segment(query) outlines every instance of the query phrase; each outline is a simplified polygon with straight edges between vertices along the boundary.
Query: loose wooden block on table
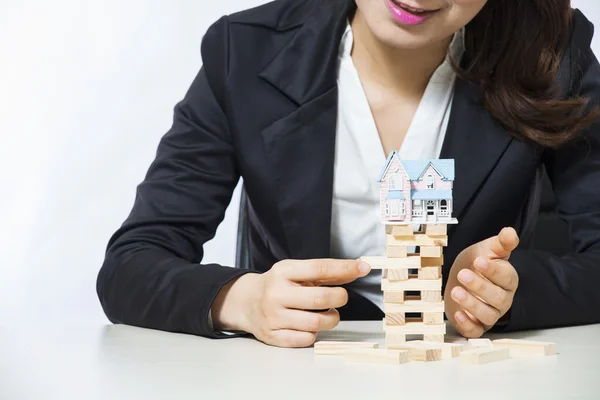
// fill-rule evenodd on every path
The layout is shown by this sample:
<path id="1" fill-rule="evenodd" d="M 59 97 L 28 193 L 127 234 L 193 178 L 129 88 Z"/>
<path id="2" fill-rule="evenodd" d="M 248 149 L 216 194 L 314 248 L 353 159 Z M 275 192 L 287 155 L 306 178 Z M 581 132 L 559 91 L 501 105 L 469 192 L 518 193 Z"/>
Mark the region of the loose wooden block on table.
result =
<path id="1" fill-rule="evenodd" d="M 473 348 L 478 348 L 493 347 L 493 345 L 490 339 L 484 338 L 470 338 L 472 339 L 468 339 L 468 341 L 469 345 Z"/>
<path id="2" fill-rule="evenodd" d="M 350 348 L 343 353 L 346 360 L 356 362 L 374 363 L 397 364 L 401 364 L 409 362 L 409 355 L 407 350 L 382 349 L 360 348 Z"/>
<path id="3" fill-rule="evenodd" d="M 446 359 L 458 357 L 464 348 L 464 345 L 459 343 L 447 343 L 432 341 L 419 340 L 415 340 L 408 343 L 419 344 L 425 344 L 432 347 L 436 348 L 440 348 L 442 351 L 442 358 Z"/>
<path id="4" fill-rule="evenodd" d="M 508 348 L 488 347 L 483 348 L 478 348 L 462 351 L 460 355 L 461 362 L 468 364 L 478 365 L 490 363 L 505 360 L 510 358 L 509 350 Z"/>
<path id="5" fill-rule="evenodd" d="M 438 361 L 443 359 L 443 352 L 441 347 L 430 344 L 422 342 L 420 343 L 416 342 L 411 341 L 407 342 L 400 342 L 389 345 L 388 348 L 400 350 L 408 350 L 409 354 L 409 359 L 413 361 L 423 362 Z"/>
<path id="6" fill-rule="evenodd" d="M 443 255 L 443 247 L 441 246 L 420 246 L 419 255 L 422 257 L 429 257 L 433 258 L 440 257 Z"/>
<path id="7" fill-rule="evenodd" d="M 372 342 L 361 342 L 339 341 L 319 341 L 314 344 L 314 353 L 318 355 L 341 355 L 347 350 L 353 348 L 368 348 L 375 349 L 379 347 L 378 343 Z"/>
<path id="8" fill-rule="evenodd" d="M 448 235 L 432 236 L 421 234 L 415 234 L 410 236 L 397 236 L 387 235 L 386 245 L 389 246 L 442 246 L 444 247 L 448 246 Z"/>
<path id="9" fill-rule="evenodd" d="M 495 347 L 508 348 L 511 356 L 545 356 L 556 355 L 558 352 L 556 343 L 549 342 L 525 340 L 513 339 L 499 339 L 492 342 Z"/>

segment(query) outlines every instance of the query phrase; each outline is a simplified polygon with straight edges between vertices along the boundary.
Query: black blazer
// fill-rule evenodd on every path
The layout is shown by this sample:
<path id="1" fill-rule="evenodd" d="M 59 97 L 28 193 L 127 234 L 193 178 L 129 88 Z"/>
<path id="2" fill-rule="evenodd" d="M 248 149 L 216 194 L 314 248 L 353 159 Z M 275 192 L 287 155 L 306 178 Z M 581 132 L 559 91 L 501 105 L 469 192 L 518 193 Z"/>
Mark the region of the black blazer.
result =
<path id="1" fill-rule="evenodd" d="M 105 260 L 98 277 L 97 290 L 104 311 L 112 322 L 212 337 L 224 337 L 210 329 L 207 314 L 222 285 L 249 271 L 202 263 L 203 245 L 213 237 L 241 175 L 249 199 L 250 259 L 252 269 L 263 273 L 279 260 L 329 257 L 337 94 L 336 86 L 338 47 L 349 16 L 355 6 L 353 0 L 281 0 L 219 19 L 206 33 L 201 46 L 203 65 L 183 100 L 175 107 L 173 126 L 160 142 L 156 157 L 139 188 L 131 214 L 109 242 Z M 581 133 L 583 139 L 554 151 L 515 140 L 483 109 L 478 88 L 459 80 L 441 158 L 455 158 L 454 214 L 460 222 L 449 230 L 449 246 L 445 251 L 444 274 L 448 273 L 457 254 L 465 247 L 497 234 L 502 227 L 515 226 L 522 242 L 510 259 L 521 279 L 506 329 L 513 330 L 600 322 L 600 125 Z M 580 12 L 575 10 L 569 47 L 565 53 L 560 75 L 565 94 L 579 94 L 600 101 L 600 67 L 590 48 L 594 27 Z M 531 248 L 538 209 L 542 166 L 546 167 L 557 197 L 557 214 L 569 224 L 571 252 L 562 258 Z M 369 311 L 357 296 L 353 295 L 342 318 L 381 319 L 381 314 L 373 306 Z"/>

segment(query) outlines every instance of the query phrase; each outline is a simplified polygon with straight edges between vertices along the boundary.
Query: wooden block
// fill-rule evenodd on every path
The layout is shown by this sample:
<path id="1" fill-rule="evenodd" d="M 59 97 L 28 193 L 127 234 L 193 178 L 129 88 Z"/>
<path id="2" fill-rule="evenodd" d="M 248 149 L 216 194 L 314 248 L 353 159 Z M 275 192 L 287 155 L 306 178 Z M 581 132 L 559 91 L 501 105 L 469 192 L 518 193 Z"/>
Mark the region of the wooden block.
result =
<path id="1" fill-rule="evenodd" d="M 425 325 L 424 323 L 414 322 L 407 323 L 404 325 L 387 325 L 384 318 L 383 323 L 383 328 L 386 333 L 394 334 L 409 335 L 413 334 L 434 335 L 446 335 L 446 324 L 438 325 Z"/>
<path id="2" fill-rule="evenodd" d="M 421 293 L 421 300 L 425 302 L 438 302 L 442 301 L 442 295 L 441 290 L 422 290 Z"/>
<path id="3" fill-rule="evenodd" d="M 427 325 L 434 325 L 443 324 L 444 322 L 444 313 L 443 311 L 441 312 L 423 312 L 423 323 Z M 443 301 L 442 304 L 444 304 Z"/>
<path id="4" fill-rule="evenodd" d="M 422 343 L 427 344 L 435 348 L 440 348 L 442 351 L 442 359 L 448 359 L 458 357 L 464 348 L 464 345 L 459 343 L 445 343 L 438 341 L 434 341 L 416 340 L 409 343 Z"/>
<path id="5" fill-rule="evenodd" d="M 400 344 L 406 342 L 406 335 L 404 334 L 394 334 L 386 333 L 386 348 L 390 348 L 398 344 Z"/>
<path id="6" fill-rule="evenodd" d="M 404 303 L 399 304 L 397 303 L 387 303 L 384 298 L 383 309 L 384 307 L 384 313 L 397 313 L 401 312 L 406 313 L 421 313 L 442 314 L 442 324 L 443 322 L 443 314 L 445 309 L 445 305 L 443 301 L 437 302 L 426 302 L 419 300 L 405 300 Z"/>
<path id="7" fill-rule="evenodd" d="M 444 246 L 444 247 L 448 245 L 448 239 L 447 235 L 436 236 L 432 236 L 423 234 L 415 234 L 410 236 L 397 236 L 387 235 L 387 246 L 398 246 L 396 245 L 405 246 Z"/>
<path id="8" fill-rule="evenodd" d="M 441 347 L 434 347 L 433 345 L 422 342 L 421 343 L 417 343 L 413 341 L 408 341 L 410 342 L 397 343 L 387 348 L 391 348 L 401 350 L 408 350 L 408 355 L 410 360 L 419 362 L 423 362 L 438 361 L 443 359 Z"/>
<path id="9" fill-rule="evenodd" d="M 387 245 L 386 248 L 386 256 L 390 258 L 404 258 L 408 256 L 408 246 L 404 245 Z"/>
<path id="10" fill-rule="evenodd" d="M 420 268 L 422 263 L 422 258 L 418 255 L 408 255 L 402 258 L 380 257 L 361 257 L 360 261 L 361 260 L 369 264 L 372 270 L 381 269 L 413 269 Z"/>
<path id="11" fill-rule="evenodd" d="M 387 303 L 400 304 L 404 303 L 404 292 L 402 291 L 398 292 L 384 291 L 383 296 L 384 303 Z"/>
<path id="12" fill-rule="evenodd" d="M 386 234 L 388 234 L 394 236 L 410 236 L 414 234 L 414 227 L 413 223 L 408 225 L 386 225 Z"/>
<path id="13" fill-rule="evenodd" d="M 510 355 L 514 357 L 531 356 L 549 356 L 558 354 L 556 343 L 548 342 L 513 339 L 499 339 L 493 341 L 494 347 L 508 348 L 510 351 Z"/>
<path id="14" fill-rule="evenodd" d="M 426 258 L 432 257 L 430 258 L 442 257 L 443 253 L 443 247 L 441 246 L 421 246 L 420 248 L 419 255 L 422 257 L 428 257 Z"/>
<path id="15" fill-rule="evenodd" d="M 441 294 L 442 283 L 442 279 L 434 280 L 429 280 L 409 279 L 405 281 L 397 282 L 391 282 L 386 279 L 382 279 L 381 284 L 381 289 L 384 291 L 439 291 Z"/>
<path id="16" fill-rule="evenodd" d="M 441 265 L 436 267 L 428 267 L 422 268 L 418 270 L 418 279 L 423 280 L 436 280 L 441 278 L 442 273 L 442 269 Z"/>
<path id="17" fill-rule="evenodd" d="M 447 225 L 445 224 L 425 224 L 423 228 L 423 230 L 424 234 L 432 236 L 438 236 L 447 235 Z"/>
<path id="18" fill-rule="evenodd" d="M 387 279 L 391 282 L 405 281 L 409 279 L 408 269 L 391 269 L 387 270 L 388 269 L 384 270 L 383 279 Z"/>
<path id="19" fill-rule="evenodd" d="M 473 338 L 468 340 L 469 345 L 473 348 L 480 348 L 493 347 L 493 345 L 490 339 L 484 338 Z"/>
<path id="20" fill-rule="evenodd" d="M 352 348 L 377 348 L 379 347 L 378 343 L 370 342 L 362 342 L 340 341 L 319 341 L 314 344 L 314 353 L 318 355 L 342 355 L 345 350 Z"/>
<path id="21" fill-rule="evenodd" d="M 405 325 L 406 321 L 405 313 L 397 312 L 399 313 L 385 313 L 385 321 L 386 325 Z"/>
<path id="22" fill-rule="evenodd" d="M 425 334 L 424 337 L 424 341 L 431 342 L 435 342 L 444 343 L 444 334 Z"/>
<path id="23" fill-rule="evenodd" d="M 421 258 L 420 262 L 420 266 L 421 268 L 428 267 L 441 267 L 444 263 L 444 259 L 443 255 L 439 257 L 424 257 L 419 255 L 420 259 Z"/>
<path id="24" fill-rule="evenodd" d="M 508 348 L 489 347 L 483 348 L 478 348 L 467 350 L 462 351 L 460 355 L 461 362 L 468 364 L 478 365 L 501 361 L 509 359 L 510 357 Z"/>
<path id="25" fill-rule="evenodd" d="M 401 364 L 409 362 L 409 355 L 407 350 L 380 349 L 364 348 L 353 348 L 347 350 L 344 354 L 345 360 L 353 362 L 377 363 L 392 364 Z"/>

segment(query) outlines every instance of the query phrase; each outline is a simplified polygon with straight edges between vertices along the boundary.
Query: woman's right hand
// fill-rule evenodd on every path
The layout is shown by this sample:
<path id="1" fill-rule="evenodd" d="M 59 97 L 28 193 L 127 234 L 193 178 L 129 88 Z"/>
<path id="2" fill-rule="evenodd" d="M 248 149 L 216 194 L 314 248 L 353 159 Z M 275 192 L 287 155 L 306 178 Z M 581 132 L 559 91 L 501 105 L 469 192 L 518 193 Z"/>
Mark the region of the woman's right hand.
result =
<path id="1" fill-rule="evenodd" d="M 370 266 L 364 262 L 348 260 L 317 259 L 319 260 L 287 260 L 279 262 L 264 274 L 245 274 L 222 289 L 213 305 L 213 319 L 216 330 L 239 330 L 252 334 L 259 340 L 267 344 L 280 347 L 308 347 L 314 343 L 319 331 L 332 329 L 338 325 L 340 318 L 337 308 L 344 306 L 348 300 L 347 290 L 336 285 L 346 284 L 366 275 L 370 272 Z"/>

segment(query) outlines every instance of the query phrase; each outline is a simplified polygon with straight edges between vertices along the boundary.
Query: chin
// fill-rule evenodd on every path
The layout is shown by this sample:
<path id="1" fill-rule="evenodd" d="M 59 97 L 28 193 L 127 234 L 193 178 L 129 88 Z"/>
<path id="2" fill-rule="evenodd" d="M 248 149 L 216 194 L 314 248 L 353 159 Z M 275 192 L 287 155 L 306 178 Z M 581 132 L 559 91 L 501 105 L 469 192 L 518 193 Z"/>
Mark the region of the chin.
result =
<path id="1" fill-rule="evenodd" d="M 416 49 L 443 41 L 471 20 L 481 9 L 487 0 L 356 0 L 359 13 L 371 32 L 381 43 L 394 48 Z M 406 4 L 413 5 L 407 8 Z"/>
<path id="2" fill-rule="evenodd" d="M 438 35 L 432 35 L 425 32 L 414 32 L 408 31 L 392 22 L 383 24 L 380 24 L 370 27 L 371 31 L 378 40 L 385 45 L 393 48 L 410 49 L 417 49 L 425 47 L 437 41 L 442 40 L 442 37 L 435 37 Z"/>

